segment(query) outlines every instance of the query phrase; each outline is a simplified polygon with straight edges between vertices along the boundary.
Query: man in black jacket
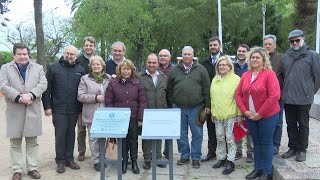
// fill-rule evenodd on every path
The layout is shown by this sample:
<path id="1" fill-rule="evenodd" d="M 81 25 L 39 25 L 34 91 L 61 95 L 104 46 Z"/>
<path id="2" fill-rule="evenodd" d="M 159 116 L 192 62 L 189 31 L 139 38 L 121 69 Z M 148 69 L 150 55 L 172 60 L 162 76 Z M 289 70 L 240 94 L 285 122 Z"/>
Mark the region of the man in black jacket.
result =
<path id="1" fill-rule="evenodd" d="M 215 63 L 218 61 L 219 57 L 223 55 L 224 54 L 220 51 L 221 49 L 221 42 L 219 38 L 217 37 L 213 37 L 209 39 L 209 50 L 210 54 L 207 58 L 203 60 L 201 64 L 205 67 L 209 75 L 210 81 L 211 82 L 215 75 Z M 209 117 L 207 121 L 208 139 L 208 152 L 207 156 L 201 159 L 201 161 L 208 161 L 212 159 L 216 158 L 216 153 L 215 153 L 217 145 L 216 133 L 215 129 L 215 125 Z"/>
<path id="2" fill-rule="evenodd" d="M 77 59 L 79 63 L 85 70 L 85 74 L 88 74 L 89 72 L 89 60 L 95 53 L 96 42 L 95 38 L 88 36 L 89 37 L 85 37 L 83 41 L 83 49 L 84 51 Z M 86 147 L 86 125 L 85 127 L 82 123 L 82 116 L 80 113 L 77 123 L 77 132 L 78 152 L 78 158 L 77 156 L 78 161 L 84 161 L 85 157 Z"/>
<path id="3" fill-rule="evenodd" d="M 48 87 L 43 96 L 43 104 L 46 116 L 52 115 L 53 124 L 55 128 L 55 144 L 57 169 L 55 170 L 59 173 L 65 172 L 65 166 L 75 170 L 80 169 L 80 168 L 74 161 L 73 155 L 75 138 L 75 128 L 79 114 L 81 110 L 81 103 L 77 99 L 77 91 L 81 76 L 85 74 L 85 69 L 81 66 L 80 66 L 76 60 L 77 54 L 77 50 L 74 46 L 66 47 L 63 55 L 58 62 L 51 64 L 48 68 L 46 76 L 48 81 Z"/>

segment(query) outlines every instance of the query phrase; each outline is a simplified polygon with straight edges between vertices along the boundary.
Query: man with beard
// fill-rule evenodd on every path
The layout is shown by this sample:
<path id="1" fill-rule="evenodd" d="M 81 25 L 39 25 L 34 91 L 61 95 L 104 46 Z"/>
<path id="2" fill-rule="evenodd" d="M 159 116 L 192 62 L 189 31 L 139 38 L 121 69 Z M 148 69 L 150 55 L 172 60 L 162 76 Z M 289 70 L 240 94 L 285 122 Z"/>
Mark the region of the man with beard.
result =
<path id="1" fill-rule="evenodd" d="M 84 51 L 82 55 L 81 55 L 77 58 L 80 66 L 81 65 L 84 68 L 86 72 L 84 73 L 88 74 L 89 72 L 89 59 L 93 56 L 94 56 L 96 44 L 96 42 L 95 38 L 88 36 L 89 37 L 85 37 L 83 41 L 83 49 Z M 77 132 L 78 152 L 78 158 L 77 156 L 78 161 L 84 161 L 85 157 L 86 147 L 86 125 L 85 127 L 82 123 L 82 116 L 80 113 L 79 118 L 77 124 Z"/>
<path id="2" fill-rule="evenodd" d="M 75 170 L 80 169 L 79 165 L 75 164 L 73 155 L 75 139 L 75 128 L 81 109 L 81 103 L 77 99 L 78 86 L 80 82 L 80 78 L 85 74 L 85 69 L 81 66 L 80 66 L 76 60 L 77 54 L 77 49 L 73 46 L 69 46 L 65 48 L 63 55 L 58 62 L 51 64 L 48 68 L 46 76 L 48 81 L 48 87 L 43 96 L 43 104 L 46 116 L 52 115 L 52 119 L 55 130 L 55 145 L 56 155 L 55 159 L 57 166 L 56 170 L 58 174 L 65 172 L 65 166 Z"/>
<path id="3" fill-rule="evenodd" d="M 210 84 L 215 75 L 215 65 L 219 58 L 219 57 L 223 55 L 224 54 L 220 51 L 221 47 L 221 42 L 219 38 L 217 37 L 213 37 L 209 39 L 209 50 L 210 54 L 207 58 L 203 60 L 201 64 L 205 67 L 209 75 L 210 80 Z M 211 116 L 207 116 L 208 118 L 206 122 L 207 122 L 208 140 L 208 152 L 206 156 L 207 157 L 202 158 L 201 161 L 208 161 L 212 159 L 216 158 L 216 153 L 217 141 L 216 136 L 215 125 L 211 120 Z"/>
<path id="4" fill-rule="evenodd" d="M 296 161 L 301 162 L 306 161 L 306 151 L 308 147 L 309 129 L 309 111 L 314 99 L 314 94 L 320 89 L 320 58 L 319 54 L 312 50 L 310 48 L 305 42 L 304 38 L 304 34 L 302 30 L 294 30 L 289 33 L 288 38 L 290 45 L 290 47 L 284 55 L 282 61 L 281 65 L 284 76 L 284 83 L 281 97 L 284 103 L 285 112 L 289 140 L 288 144 L 289 150 L 281 156 L 286 159 L 296 155 Z"/>
<path id="5" fill-rule="evenodd" d="M 236 74 L 240 77 L 243 76 L 241 75 L 247 71 L 248 71 L 248 65 L 246 59 L 246 54 L 250 49 L 248 45 L 244 44 L 240 44 L 238 47 L 237 51 L 237 55 L 234 63 L 235 73 Z M 250 134 L 248 134 L 246 135 L 247 145 L 247 152 L 246 162 L 253 162 L 253 143 L 252 138 Z M 242 156 L 242 140 L 241 140 L 237 142 L 236 143 L 237 148 L 235 158 L 236 160 L 241 158 Z"/>

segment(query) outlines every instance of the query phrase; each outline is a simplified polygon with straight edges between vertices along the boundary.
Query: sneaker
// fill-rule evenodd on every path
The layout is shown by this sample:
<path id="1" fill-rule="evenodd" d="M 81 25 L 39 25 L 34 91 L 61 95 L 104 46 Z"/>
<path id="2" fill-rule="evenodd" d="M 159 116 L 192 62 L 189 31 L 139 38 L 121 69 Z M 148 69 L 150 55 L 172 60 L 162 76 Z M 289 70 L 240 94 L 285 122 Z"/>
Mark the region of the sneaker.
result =
<path id="1" fill-rule="evenodd" d="M 98 172 L 100 172 L 100 163 L 95 163 L 94 165 L 94 169 Z"/>
<path id="2" fill-rule="evenodd" d="M 251 163 L 252 163 L 254 159 L 253 160 L 253 155 L 250 153 L 248 153 L 246 158 L 246 162 Z"/>
<path id="3" fill-rule="evenodd" d="M 190 160 L 189 159 L 185 159 L 181 158 L 181 159 L 177 161 L 177 165 L 183 165 L 191 163 L 190 162 Z"/>
<path id="4" fill-rule="evenodd" d="M 200 161 L 198 160 L 192 160 L 192 167 L 196 169 L 199 169 L 200 167 Z"/>
<path id="5" fill-rule="evenodd" d="M 301 162 L 306 161 L 306 152 L 298 152 L 296 156 L 296 161 Z"/>
<path id="6" fill-rule="evenodd" d="M 235 159 L 236 160 L 237 160 L 241 158 L 242 158 L 242 152 L 236 152 Z"/>

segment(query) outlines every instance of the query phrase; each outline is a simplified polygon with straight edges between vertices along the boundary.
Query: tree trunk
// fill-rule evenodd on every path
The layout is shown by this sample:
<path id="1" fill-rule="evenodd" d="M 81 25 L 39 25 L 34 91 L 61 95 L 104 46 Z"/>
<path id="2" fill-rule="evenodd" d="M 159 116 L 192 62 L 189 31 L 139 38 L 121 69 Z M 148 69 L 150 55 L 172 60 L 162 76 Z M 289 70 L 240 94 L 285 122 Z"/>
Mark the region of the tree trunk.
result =
<path id="1" fill-rule="evenodd" d="M 44 56 L 45 58 L 44 41 L 43 23 L 42 20 L 42 0 L 34 0 L 34 16 L 36 31 L 36 37 L 37 55 L 37 63 L 41 64 L 45 69 L 46 65 L 46 62 Z"/>

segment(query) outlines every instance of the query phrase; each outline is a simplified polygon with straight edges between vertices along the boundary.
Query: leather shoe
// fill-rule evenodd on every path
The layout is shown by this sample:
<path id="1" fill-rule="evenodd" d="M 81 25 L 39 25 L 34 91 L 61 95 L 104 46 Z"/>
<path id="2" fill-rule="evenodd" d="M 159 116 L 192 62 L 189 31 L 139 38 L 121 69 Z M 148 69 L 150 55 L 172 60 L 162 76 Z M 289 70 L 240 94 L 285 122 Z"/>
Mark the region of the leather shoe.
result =
<path id="1" fill-rule="evenodd" d="M 198 169 L 200 168 L 200 161 L 198 160 L 192 160 L 192 164 L 193 168 Z"/>
<path id="2" fill-rule="evenodd" d="M 241 158 L 242 156 L 242 152 L 236 152 L 235 156 L 235 160 L 237 160 Z"/>
<path id="3" fill-rule="evenodd" d="M 68 161 L 65 165 L 66 167 L 70 167 L 71 169 L 76 170 L 80 169 L 80 166 L 78 165 L 73 161 Z"/>
<path id="4" fill-rule="evenodd" d="M 79 153 L 78 157 L 77 158 L 78 161 L 84 161 L 85 159 L 85 153 Z"/>
<path id="5" fill-rule="evenodd" d="M 100 163 L 95 163 L 94 165 L 94 169 L 98 172 L 100 172 Z"/>
<path id="6" fill-rule="evenodd" d="M 15 172 L 13 175 L 12 180 L 21 180 L 22 178 L 21 179 L 22 174 L 19 172 Z"/>
<path id="7" fill-rule="evenodd" d="M 227 175 L 233 172 L 234 170 L 235 172 L 235 166 L 233 162 L 229 161 L 228 160 L 227 165 L 223 171 L 222 174 Z"/>
<path id="8" fill-rule="evenodd" d="M 287 159 L 292 157 L 296 155 L 297 151 L 296 153 L 296 150 L 290 149 L 280 157 Z"/>
<path id="9" fill-rule="evenodd" d="M 190 160 L 189 159 L 185 159 L 181 158 L 181 159 L 177 161 L 177 165 L 183 165 L 191 163 L 190 162 Z"/>
<path id="10" fill-rule="evenodd" d="M 272 180 L 272 174 L 267 174 L 263 173 L 264 174 L 257 179 L 259 180 Z"/>
<path id="11" fill-rule="evenodd" d="M 261 170 L 257 170 L 255 169 L 244 178 L 249 179 L 255 179 L 263 175 L 263 171 Z"/>
<path id="12" fill-rule="evenodd" d="M 216 169 L 221 167 L 225 165 L 226 161 L 227 160 L 218 160 L 218 162 L 211 167 Z"/>
<path id="13" fill-rule="evenodd" d="M 64 173 L 65 171 L 65 165 L 63 164 L 57 164 L 57 167 L 56 172 L 59 173 Z"/>
<path id="14" fill-rule="evenodd" d="M 37 170 L 33 170 L 31 171 L 30 171 L 27 173 L 31 178 L 36 179 L 40 179 L 41 177 L 41 176 Z"/>
<path id="15" fill-rule="evenodd" d="M 166 165 L 164 164 L 157 164 L 157 167 L 162 168 L 166 168 Z"/>
<path id="16" fill-rule="evenodd" d="M 145 161 L 142 168 L 146 170 L 149 170 L 151 167 L 151 162 L 149 161 Z"/>
<path id="17" fill-rule="evenodd" d="M 163 151 L 163 155 L 164 155 L 166 159 L 169 159 L 169 153 L 167 151 Z"/>
<path id="18" fill-rule="evenodd" d="M 211 153 L 208 153 L 207 156 L 201 159 L 202 162 L 208 161 L 212 159 L 215 159 L 216 157 L 216 155 Z"/>
<path id="19" fill-rule="evenodd" d="M 279 147 L 274 146 L 274 155 L 280 154 L 279 153 Z"/>
<path id="20" fill-rule="evenodd" d="M 296 156 L 296 161 L 301 162 L 306 161 L 306 152 L 298 152 Z"/>

